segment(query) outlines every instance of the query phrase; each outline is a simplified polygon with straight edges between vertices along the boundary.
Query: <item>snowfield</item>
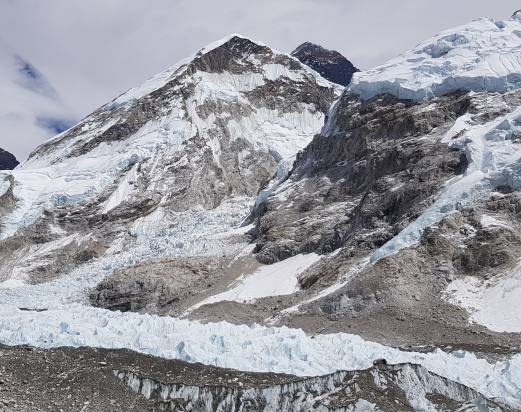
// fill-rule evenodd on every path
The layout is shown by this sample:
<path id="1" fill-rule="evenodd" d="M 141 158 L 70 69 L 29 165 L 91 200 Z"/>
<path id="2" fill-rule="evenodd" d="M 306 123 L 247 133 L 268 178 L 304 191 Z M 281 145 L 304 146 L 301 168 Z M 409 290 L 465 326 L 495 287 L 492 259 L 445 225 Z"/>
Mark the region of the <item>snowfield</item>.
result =
<path id="1" fill-rule="evenodd" d="M 447 30 L 420 44 L 413 49 L 391 60 L 383 65 L 364 72 L 355 73 L 347 92 L 359 95 L 366 100 L 378 94 L 389 93 L 404 99 L 420 100 L 449 93 L 456 90 L 504 92 L 521 86 L 521 16 L 504 21 L 495 21 L 489 18 L 481 18 L 463 26 Z"/>
<path id="2" fill-rule="evenodd" d="M 469 276 L 462 279 L 458 279 L 450 283 L 446 289 L 446 296 L 448 301 L 467 310 L 470 314 L 470 319 L 475 322 L 483 325 L 492 330 L 499 332 L 521 332 L 521 264 L 514 271 L 501 275 L 499 279 L 488 280 L 484 280 Z"/>
<path id="3" fill-rule="evenodd" d="M 260 267 L 253 274 L 241 276 L 230 289 L 224 292 L 213 296 L 198 303 L 191 309 L 193 310 L 204 305 L 225 301 L 246 302 L 250 302 L 260 298 L 274 296 L 288 295 L 299 291 L 298 279 L 298 275 L 320 260 L 322 256 L 312 253 L 305 255 L 301 254 L 273 264 Z"/>

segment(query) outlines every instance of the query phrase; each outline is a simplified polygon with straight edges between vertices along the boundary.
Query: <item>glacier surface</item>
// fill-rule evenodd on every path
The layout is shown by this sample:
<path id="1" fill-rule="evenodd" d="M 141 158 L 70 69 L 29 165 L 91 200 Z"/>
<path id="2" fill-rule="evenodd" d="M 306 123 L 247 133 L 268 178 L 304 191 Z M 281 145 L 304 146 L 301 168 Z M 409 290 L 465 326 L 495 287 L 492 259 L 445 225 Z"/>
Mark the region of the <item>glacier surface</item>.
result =
<path id="1" fill-rule="evenodd" d="M 0 305 L 0 343 L 12 345 L 26 344 L 46 348 L 65 346 L 79 347 L 84 346 L 111 348 L 126 348 L 157 356 L 248 371 L 278 372 L 306 376 L 326 374 L 339 370 L 365 369 L 371 366 L 374 360 L 384 358 L 391 363 L 403 363 L 408 362 L 420 364 L 435 373 L 466 385 L 490 397 L 499 397 L 513 405 L 521 401 L 521 355 L 514 356 L 511 360 L 491 362 L 464 351 L 446 353 L 440 350 L 430 353 L 407 352 L 366 341 L 354 335 L 340 333 L 328 335 L 307 336 L 302 330 L 258 326 L 234 325 L 224 322 L 202 324 L 198 322 L 158 316 L 115 312 L 73 304 L 41 312 L 23 311 L 9 305 Z"/>
<path id="2" fill-rule="evenodd" d="M 504 92 L 521 86 L 521 20 L 515 16 L 507 21 L 495 21 L 490 18 L 482 18 L 465 25 L 444 31 L 428 40 L 419 44 L 413 49 L 375 68 L 354 74 L 351 84 L 346 91 L 367 99 L 382 93 L 389 93 L 403 99 L 420 100 L 449 93 L 457 90 L 478 91 L 491 91 Z"/>

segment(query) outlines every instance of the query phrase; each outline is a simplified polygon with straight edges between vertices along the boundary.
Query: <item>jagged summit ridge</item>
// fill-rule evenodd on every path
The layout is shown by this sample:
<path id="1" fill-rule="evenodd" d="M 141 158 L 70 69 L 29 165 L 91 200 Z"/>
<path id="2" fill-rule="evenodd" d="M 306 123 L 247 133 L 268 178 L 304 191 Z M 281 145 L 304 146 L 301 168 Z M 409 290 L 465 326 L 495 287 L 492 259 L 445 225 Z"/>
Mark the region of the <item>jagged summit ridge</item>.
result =
<path id="1" fill-rule="evenodd" d="M 184 71 L 192 69 L 202 69 L 208 71 L 222 71 L 226 62 L 212 59 L 212 57 L 205 59 L 205 55 L 219 54 L 219 50 L 227 52 L 228 59 L 238 58 L 241 55 L 249 55 L 257 53 L 274 53 L 281 56 L 289 56 L 272 48 L 261 42 L 238 33 L 232 33 L 202 48 L 196 53 L 182 60 L 171 67 L 147 80 L 143 85 L 132 89 L 115 99 L 116 104 L 141 97 L 163 86 L 175 77 L 181 75 Z M 202 59 L 207 64 L 202 63 Z M 317 81 L 322 81 L 318 77 Z"/>
<path id="2" fill-rule="evenodd" d="M 359 71 L 353 64 L 337 51 L 325 49 L 324 47 L 310 42 L 305 42 L 296 48 L 291 54 L 302 62 L 316 71 L 329 80 L 340 85 L 347 86 L 351 81 L 353 74 Z"/>

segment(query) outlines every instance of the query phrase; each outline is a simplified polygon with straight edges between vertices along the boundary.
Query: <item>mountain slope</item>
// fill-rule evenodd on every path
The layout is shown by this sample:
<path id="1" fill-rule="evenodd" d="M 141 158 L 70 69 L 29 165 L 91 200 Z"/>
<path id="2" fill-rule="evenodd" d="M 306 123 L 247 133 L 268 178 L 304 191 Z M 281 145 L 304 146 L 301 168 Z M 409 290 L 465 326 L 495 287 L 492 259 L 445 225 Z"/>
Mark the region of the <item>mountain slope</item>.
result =
<path id="1" fill-rule="evenodd" d="M 305 64 L 319 73 L 325 78 L 332 82 L 345 86 L 350 84 L 353 74 L 359 71 L 352 63 L 339 53 L 333 50 L 328 50 L 319 45 L 314 44 L 309 42 L 305 42 L 296 48 L 291 54 Z"/>
<path id="2" fill-rule="evenodd" d="M 76 126 L 39 147 L 12 177 L 14 181 L 4 196 L 12 209 L 3 216 L 0 237 L 4 239 L 5 256 L 1 258 L 1 265 L 11 282 L 42 281 L 66 272 L 77 264 L 102 255 L 107 249 L 112 254 L 135 249 L 128 263 L 135 263 L 138 257 L 181 255 L 213 252 L 196 240 L 199 236 L 221 231 L 245 218 L 257 194 L 278 172 L 280 179 L 291 165 L 297 151 L 305 146 L 319 129 L 329 105 L 338 94 L 338 89 L 292 58 L 240 36 L 232 36 L 200 51 L 197 55 L 153 78 L 139 88 L 133 89 L 93 113 Z M 12 253 L 21 250 L 21 243 L 24 249 L 23 258 Z M 14 262 L 21 258 L 23 263 L 19 270 Z M 171 237 L 177 249 L 171 250 Z M 189 225 L 181 230 L 180 223 Z"/>

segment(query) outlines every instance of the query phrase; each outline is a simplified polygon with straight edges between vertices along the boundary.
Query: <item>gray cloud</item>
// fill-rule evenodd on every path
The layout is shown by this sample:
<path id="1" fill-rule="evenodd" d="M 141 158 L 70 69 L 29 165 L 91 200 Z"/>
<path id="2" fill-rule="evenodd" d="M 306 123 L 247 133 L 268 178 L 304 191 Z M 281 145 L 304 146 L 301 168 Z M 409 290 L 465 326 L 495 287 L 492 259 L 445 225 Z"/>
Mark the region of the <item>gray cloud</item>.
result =
<path id="1" fill-rule="evenodd" d="M 279 50 L 290 51 L 303 41 L 310 40 L 340 51 L 362 69 L 379 64 L 441 30 L 464 23 L 481 16 L 489 16 L 499 19 L 509 17 L 520 3 L 514 0 L 491 2 L 487 0 L 395 0 L 269 0 L 255 1 L 233 0 L 47 0 L 0 0 L 0 38 L 19 54 L 30 61 L 45 74 L 65 103 L 79 119 L 114 96 L 141 82 L 203 46 L 232 32 L 238 32 L 266 43 Z M 5 136 L 0 133 L 0 147 Z"/>

